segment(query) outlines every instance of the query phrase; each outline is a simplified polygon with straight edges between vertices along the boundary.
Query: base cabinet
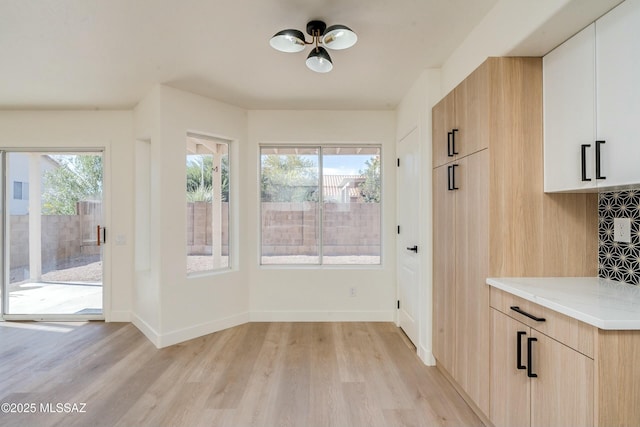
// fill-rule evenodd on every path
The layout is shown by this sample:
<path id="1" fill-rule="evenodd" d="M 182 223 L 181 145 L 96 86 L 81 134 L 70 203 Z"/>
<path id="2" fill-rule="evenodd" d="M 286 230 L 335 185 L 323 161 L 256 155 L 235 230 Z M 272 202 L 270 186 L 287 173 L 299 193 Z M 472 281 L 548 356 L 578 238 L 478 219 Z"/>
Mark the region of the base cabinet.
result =
<path id="1" fill-rule="evenodd" d="M 593 412 L 594 360 L 495 309 L 491 309 L 492 335 L 492 353 L 491 368 L 493 375 L 491 386 L 491 401 L 490 418 L 496 427 L 521 426 L 525 427 L 562 426 L 594 426 Z"/>
<path id="2" fill-rule="evenodd" d="M 495 288 L 490 289 L 490 372 L 490 404 L 489 419 L 495 427 L 517 426 L 526 427 L 564 426 L 627 427 L 640 426 L 640 366 L 637 362 L 640 351 L 640 330 L 603 330 Z M 512 307 L 545 320 L 538 321 L 516 311 Z"/>
<path id="3" fill-rule="evenodd" d="M 522 334 L 530 336 L 530 329 L 525 325 L 516 321 L 496 310 L 491 308 L 491 370 L 492 374 L 490 391 L 491 397 L 490 412 L 489 417 L 496 427 L 516 426 L 529 427 L 531 417 L 531 406 L 530 402 L 531 392 L 530 381 L 525 372 L 518 368 L 518 360 L 522 358 L 522 353 L 518 354 L 518 348 L 523 348 L 517 345 L 519 335 L 522 342 Z"/>
<path id="4" fill-rule="evenodd" d="M 593 411 L 594 361 L 588 357 L 569 347 L 532 329 L 532 337 L 537 340 L 534 344 L 532 362 L 536 377 L 530 379 L 531 387 L 531 427 L 556 426 L 581 426 L 588 427 L 594 425 Z"/>

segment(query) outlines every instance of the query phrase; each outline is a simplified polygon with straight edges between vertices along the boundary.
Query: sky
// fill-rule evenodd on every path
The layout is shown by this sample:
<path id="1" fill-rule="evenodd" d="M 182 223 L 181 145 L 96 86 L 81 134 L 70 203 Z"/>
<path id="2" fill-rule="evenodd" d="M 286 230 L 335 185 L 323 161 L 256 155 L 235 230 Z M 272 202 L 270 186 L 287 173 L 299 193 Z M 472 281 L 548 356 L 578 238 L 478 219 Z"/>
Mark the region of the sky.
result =
<path id="1" fill-rule="evenodd" d="M 323 157 L 323 175 L 360 175 L 360 171 L 363 171 L 367 168 L 365 162 L 375 156 L 371 154 L 362 155 L 350 154 L 345 154 L 335 155 L 325 154 Z M 318 155 L 307 155 L 301 154 L 300 157 L 310 162 L 314 165 L 317 165 L 318 161 Z"/>
<path id="2" fill-rule="evenodd" d="M 373 157 L 371 155 L 324 155 L 323 162 L 324 175 L 359 175 L 359 171 L 364 171 L 366 168 L 365 162 Z"/>

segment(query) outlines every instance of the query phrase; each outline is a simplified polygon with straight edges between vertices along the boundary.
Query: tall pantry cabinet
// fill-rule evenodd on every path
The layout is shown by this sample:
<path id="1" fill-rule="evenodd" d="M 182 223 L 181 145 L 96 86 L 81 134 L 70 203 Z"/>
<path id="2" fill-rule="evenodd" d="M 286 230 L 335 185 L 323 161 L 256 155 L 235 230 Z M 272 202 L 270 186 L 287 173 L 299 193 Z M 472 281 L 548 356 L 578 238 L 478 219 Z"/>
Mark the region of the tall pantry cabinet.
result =
<path id="1" fill-rule="evenodd" d="M 488 416 L 490 404 L 490 322 L 488 276 L 595 275 L 597 248 L 597 200 L 594 194 L 543 194 L 542 110 L 542 58 L 489 58 L 439 103 L 433 109 L 433 326 L 433 352 L 438 365 L 454 382 L 474 409 Z"/>

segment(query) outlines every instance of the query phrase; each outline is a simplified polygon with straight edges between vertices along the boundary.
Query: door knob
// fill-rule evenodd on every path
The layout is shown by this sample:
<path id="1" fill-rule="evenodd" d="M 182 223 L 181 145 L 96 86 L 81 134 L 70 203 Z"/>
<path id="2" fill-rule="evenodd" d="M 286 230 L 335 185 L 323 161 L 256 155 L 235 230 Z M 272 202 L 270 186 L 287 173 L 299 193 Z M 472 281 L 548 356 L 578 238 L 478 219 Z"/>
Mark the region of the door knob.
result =
<path id="1" fill-rule="evenodd" d="M 408 247 L 406 248 L 407 250 L 412 251 L 416 253 L 418 253 L 418 249 L 417 245 L 412 246 L 414 247 Z"/>

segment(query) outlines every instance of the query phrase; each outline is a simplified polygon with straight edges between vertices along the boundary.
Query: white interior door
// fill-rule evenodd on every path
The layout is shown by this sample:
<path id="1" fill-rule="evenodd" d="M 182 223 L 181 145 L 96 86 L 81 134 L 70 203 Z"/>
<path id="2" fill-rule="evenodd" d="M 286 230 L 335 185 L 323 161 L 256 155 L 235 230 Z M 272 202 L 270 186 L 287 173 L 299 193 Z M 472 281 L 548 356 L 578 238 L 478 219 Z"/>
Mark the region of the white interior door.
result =
<path id="1" fill-rule="evenodd" d="M 397 246 L 398 284 L 398 299 L 399 303 L 398 314 L 399 325 L 416 346 L 418 345 L 419 303 L 420 257 L 421 249 L 419 239 L 419 200 L 420 164 L 418 130 L 414 130 L 397 143 L 397 155 L 399 160 L 398 171 L 398 234 Z"/>

